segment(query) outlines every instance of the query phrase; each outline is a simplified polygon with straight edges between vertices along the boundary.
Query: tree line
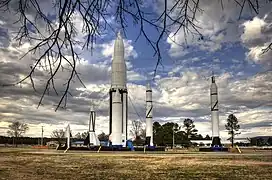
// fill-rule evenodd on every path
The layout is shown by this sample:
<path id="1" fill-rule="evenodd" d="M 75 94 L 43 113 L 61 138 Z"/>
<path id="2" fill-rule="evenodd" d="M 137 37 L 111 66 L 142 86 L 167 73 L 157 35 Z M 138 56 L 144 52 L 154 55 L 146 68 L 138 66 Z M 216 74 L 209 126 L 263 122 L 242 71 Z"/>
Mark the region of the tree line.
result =
<path id="1" fill-rule="evenodd" d="M 22 144 L 27 145 L 40 145 L 41 141 L 41 138 L 39 137 L 20 137 L 16 139 L 12 137 L 4 136 L 0 136 L 0 144 L 8 144 L 13 145 L 11 144 L 18 145 Z M 255 146 L 263 146 L 268 145 L 272 146 L 272 137 L 264 138 L 266 137 L 253 137 L 255 138 L 250 138 L 250 144 L 248 145 Z M 51 141 L 55 141 L 59 142 L 60 139 L 60 143 L 64 143 L 66 142 L 66 138 L 58 139 L 60 138 L 53 138 L 51 137 L 49 138 L 45 137 L 43 140 L 45 146 L 46 144 L 46 143 Z M 102 133 L 98 135 L 99 140 L 102 141 L 107 141 L 109 136 L 104 133 Z M 209 138 L 210 139 L 212 139 L 208 136 L 204 138 L 205 140 Z M 83 139 L 79 139 L 73 138 L 72 139 L 77 140 L 81 140 Z M 181 141 L 176 141 L 176 145 L 177 144 Z M 144 143 L 143 139 L 140 143 Z M 134 144 L 136 144 L 136 141 L 134 141 Z M 169 144 L 171 145 L 171 143 L 169 140 Z"/>
<path id="2" fill-rule="evenodd" d="M 162 124 L 158 122 L 153 122 L 153 140 L 155 145 L 160 146 L 172 146 L 176 144 L 186 147 L 193 145 L 192 140 L 211 140 L 212 138 L 207 134 L 205 137 L 198 133 L 193 120 L 186 118 L 180 126 L 178 123 L 169 122 Z M 0 144 L 24 144 L 33 145 L 41 143 L 41 138 L 35 137 L 23 137 L 23 134 L 29 129 L 27 124 L 16 121 L 9 125 L 9 129 L 7 132 L 10 137 L 0 136 Z M 228 139 L 231 143 L 233 147 L 234 144 L 234 137 L 239 134 L 240 125 L 238 123 L 238 119 L 232 114 L 230 114 L 227 119 L 227 123 L 224 125 L 230 136 Z M 145 131 L 138 122 L 134 122 L 132 127 L 131 134 L 134 135 L 133 143 L 136 145 L 145 145 Z M 51 134 L 51 138 L 43 138 L 43 145 L 50 141 L 56 141 L 60 144 L 65 143 L 66 139 L 65 132 L 63 129 L 55 129 Z M 267 138 L 269 139 L 264 139 L 260 137 L 258 138 L 250 138 L 251 143 L 249 144 L 256 146 L 272 145 L 272 137 Z M 88 131 L 82 133 L 78 133 L 71 137 L 74 140 L 85 140 L 88 135 Z M 97 136 L 100 141 L 108 141 L 109 136 L 103 132 Z"/>

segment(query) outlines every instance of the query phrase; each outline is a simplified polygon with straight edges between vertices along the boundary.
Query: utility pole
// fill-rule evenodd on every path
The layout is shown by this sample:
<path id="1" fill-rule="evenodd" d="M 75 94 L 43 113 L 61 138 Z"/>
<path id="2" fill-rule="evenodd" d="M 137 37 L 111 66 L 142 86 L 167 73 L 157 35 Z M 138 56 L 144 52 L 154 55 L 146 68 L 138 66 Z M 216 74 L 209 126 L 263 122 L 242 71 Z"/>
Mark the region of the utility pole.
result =
<path id="1" fill-rule="evenodd" d="M 45 126 L 42 126 L 42 130 L 41 141 L 41 146 L 43 146 L 43 131 L 44 133 L 43 127 Z"/>
<path id="2" fill-rule="evenodd" d="M 175 133 L 174 126 L 172 130 L 173 130 L 173 144 L 172 142 L 173 146 L 172 144 L 172 149 L 174 149 L 175 140 L 174 135 L 174 131 Z"/>

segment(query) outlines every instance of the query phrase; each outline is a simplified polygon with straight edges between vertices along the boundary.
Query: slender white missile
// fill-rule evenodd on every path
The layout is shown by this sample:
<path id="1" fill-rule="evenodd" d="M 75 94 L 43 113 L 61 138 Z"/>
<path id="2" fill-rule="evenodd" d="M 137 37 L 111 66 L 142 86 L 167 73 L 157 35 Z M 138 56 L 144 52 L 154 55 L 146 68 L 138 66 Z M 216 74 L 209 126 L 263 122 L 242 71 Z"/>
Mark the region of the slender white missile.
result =
<path id="1" fill-rule="evenodd" d="M 111 83 L 111 87 L 109 92 L 110 96 L 110 125 L 109 132 L 112 144 L 113 145 L 119 145 L 126 146 L 127 134 L 127 86 L 126 88 L 127 77 L 126 66 L 124 56 L 124 45 L 122 37 L 120 32 L 118 32 L 117 37 L 114 44 L 114 51 L 112 63 Z M 119 105 L 115 104 L 120 104 L 120 107 Z M 121 133 L 121 137 L 119 136 Z"/>
<path id="2" fill-rule="evenodd" d="M 65 132 L 67 139 L 67 148 L 65 152 L 69 149 L 71 144 L 70 140 L 71 134 L 70 126 L 68 123 L 68 127 L 67 125 Z"/>
<path id="3" fill-rule="evenodd" d="M 212 82 L 210 90 L 211 107 L 211 111 L 212 129 L 212 146 L 221 146 L 219 135 L 219 116 L 218 99 L 218 95 L 217 86 L 215 82 L 215 78 L 216 77 L 212 76 Z"/>
<path id="4" fill-rule="evenodd" d="M 152 96 L 152 90 L 150 85 L 148 82 L 146 90 L 146 144 L 150 146 L 153 146 L 153 128 L 152 117 L 153 113 Z"/>
<path id="5" fill-rule="evenodd" d="M 96 113 L 93 106 L 94 105 L 91 105 L 90 110 L 89 128 L 89 144 L 92 145 L 96 146 L 100 145 L 100 142 L 97 136 L 96 137 L 95 128 Z"/>

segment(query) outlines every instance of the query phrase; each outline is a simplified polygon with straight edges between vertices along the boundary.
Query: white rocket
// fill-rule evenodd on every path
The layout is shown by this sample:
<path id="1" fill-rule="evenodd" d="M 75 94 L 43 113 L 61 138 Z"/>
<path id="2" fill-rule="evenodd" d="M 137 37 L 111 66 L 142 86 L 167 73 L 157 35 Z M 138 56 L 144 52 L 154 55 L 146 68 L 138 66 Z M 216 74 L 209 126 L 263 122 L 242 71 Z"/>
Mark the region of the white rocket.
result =
<path id="1" fill-rule="evenodd" d="M 146 144 L 150 146 L 153 146 L 153 128 L 152 117 L 153 113 L 152 96 L 152 90 L 150 85 L 148 82 L 146 89 Z"/>
<path id="2" fill-rule="evenodd" d="M 218 95 L 217 86 L 215 82 L 215 78 L 216 77 L 212 76 L 212 82 L 210 90 L 211 107 L 211 111 L 212 129 L 212 146 L 221 146 L 219 135 L 219 116 L 218 99 Z"/>
<path id="3" fill-rule="evenodd" d="M 89 128 L 89 144 L 92 145 L 96 146 L 100 145 L 100 142 L 98 138 L 95 133 L 95 127 L 96 113 L 94 109 L 93 105 L 91 105 L 90 110 Z"/>
<path id="4" fill-rule="evenodd" d="M 71 146 L 71 141 L 70 140 L 71 134 L 70 125 L 68 124 L 65 130 L 65 135 L 67 138 L 67 149 L 63 152 L 66 153 Z"/>
<path id="5" fill-rule="evenodd" d="M 120 32 L 118 32 L 117 37 L 114 44 L 114 51 L 112 65 L 112 72 L 111 87 L 109 92 L 110 96 L 110 126 L 109 130 L 110 138 L 112 145 L 121 145 L 126 146 L 127 136 L 127 113 L 128 115 L 127 108 L 127 89 L 126 85 L 127 77 L 126 66 L 124 58 L 124 45 L 122 37 Z"/>

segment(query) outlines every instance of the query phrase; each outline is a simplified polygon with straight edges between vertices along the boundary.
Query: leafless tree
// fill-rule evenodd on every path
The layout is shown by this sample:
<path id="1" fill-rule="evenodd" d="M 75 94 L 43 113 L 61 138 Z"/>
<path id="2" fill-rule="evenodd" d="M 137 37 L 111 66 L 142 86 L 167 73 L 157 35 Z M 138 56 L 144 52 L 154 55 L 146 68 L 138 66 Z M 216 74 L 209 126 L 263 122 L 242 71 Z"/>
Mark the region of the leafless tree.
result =
<path id="1" fill-rule="evenodd" d="M 139 120 L 132 120 L 132 130 L 131 128 L 130 133 L 136 138 L 134 139 L 140 138 L 140 137 L 142 133 L 143 128 L 142 127 L 142 122 Z"/>
<path id="2" fill-rule="evenodd" d="M 86 139 L 88 135 L 88 132 L 84 132 L 80 134 L 80 132 L 78 132 L 75 136 L 76 139 Z"/>
<path id="3" fill-rule="evenodd" d="M 76 139 L 81 139 L 81 134 L 78 132 L 75 136 Z"/>
<path id="4" fill-rule="evenodd" d="M 57 129 L 53 131 L 51 135 L 52 138 L 56 138 L 59 144 L 61 144 L 62 141 L 64 141 L 65 135 L 65 131 L 62 129 Z"/>
<path id="5" fill-rule="evenodd" d="M 108 141 L 109 139 L 109 135 L 106 135 L 103 131 L 102 133 L 98 135 L 98 139 L 101 141 Z"/>
<path id="6" fill-rule="evenodd" d="M 86 139 L 89 133 L 86 131 L 87 132 L 83 132 L 81 135 L 81 138 L 84 139 Z"/>
<path id="7" fill-rule="evenodd" d="M 141 127 L 140 134 L 141 139 L 145 139 L 146 137 L 146 129 L 142 128 Z"/>
<path id="8" fill-rule="evenodd" d="M 11 129 L 7 131 L 7 134 L 12 137 L 13 137 L 13 145 L 15 142 L 17 148 L 17 141 L 18 137 L 21 137 L 29 128 L 27 124 L 18 122 L 17 120 L 16 122 L 13 122 L 10 126 L 9 124 L 9 129 Z"/>
<path id="9" fill-rule="evenodd" d="M 79 60 L 80 51 L 86 49 L 93 49 L 96 39 L 101 36 L 106 29 L 114 30 L 108 21 L 111 17 L 115 17 L 116 21 L 119 25 L 125 34 L 129 23 L 133 23 L 138 28 L 139 32 L 137 40 L 140 36 L 144 37 L 147 42 L 154 51 L 154 57 L 156 57 L 156 64 L 154 68 L 154 78 L 157 69 L 160 64 L 162 65 L 162 58 L 160 48 L 160 44 L 165 36 L 170 38 L 170 32 L 174 30 L 173 37 L 180 31 L 183 31 L 185 35 L 192 34 L 198 36 L 202 39 L 201 28 L 196 25 L 196 13 L 203 11 L 200 6 L 200 0 L 177 0 L 170 4 L 167 0 L 161 0 L 163 12 L 150 12 L 142 0 L 70 0 L 48 1 L 52 6 L 56 16 L 55 18 L 49 18 L 40 5 L 41 0 L 0 0 L 0 10 L 14 12 L 18 19 L 15 23 L 19 24 L 20 27 L 15 38 L 20 43 L 28 40 L 34 46 L 24 55 L 35 54 L 37 58 L 32 66 L 29 74 L 24 78 L 12 85 L 20 84 L 29 78 L 35 91 L 36 91 L 35 84 L 33 79 L 34 73 L 40 67 L 44 68 L 45 72 L 49 75 L 40 99 L 38 106 L 42 103 L 44 96 L 52 90 L 56 94 L 61 96 L 60 100 L 57 106 L 56 110 L 60 107 L 66 107 L 67 96 L 72 94 L 68 91 L 75 78 L 79 80 L 84 87 L 76 68 Z M 259 12 L 259 0 L 232 0 L 242 12 L 247 4 L 257 15 Z M 67 70 L 70 74 L 68 79 L 64 84 L 65 87 L 63 92 L 56 89 L 54 81 L 57 73 L 62 70 Z M 81 42 L 76 37 L 78 30 L 73 19 L 76 14 L 83 20 L 83 26 L 81 30 L 85 36 Z M 146 26 L 152 27 L 158 31 L 158 37 L 148 31 Z M 271 44 L 264 51 L 271 50 Z M 221 3 L 223 8 L 223 0 L 217 0 Z M 154 0 L 154 4 L 159 2 Z M 266 0 L 269 4 L 271 0 Z M 68 59 L 67 55 L 72 57 Z M 66 66 L 62 65 L 66 62 Z"/>

